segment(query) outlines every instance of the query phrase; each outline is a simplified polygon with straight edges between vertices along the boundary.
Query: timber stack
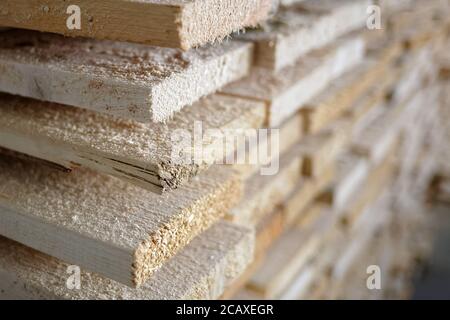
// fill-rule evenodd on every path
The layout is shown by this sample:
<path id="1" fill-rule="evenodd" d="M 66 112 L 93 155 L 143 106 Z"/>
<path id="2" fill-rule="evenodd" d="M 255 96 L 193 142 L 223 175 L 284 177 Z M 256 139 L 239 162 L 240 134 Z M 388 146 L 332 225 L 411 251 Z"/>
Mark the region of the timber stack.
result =
<path id="1" fill-rule="evenodd" d="M 441 189 L 440 196 L 450 200 L 449 136 L 450 102 L 449 90 L 450 6 L 447 0 L 231 0 L 185 0 L 110 1 L 107 6 L 98 1 L 80 0 L 75 7 L 60 1 L 3 0 L 0 9 L 0 299 L 294 299 L 407 298 L 411 293 L 411 281 L 418 260 L 426 259 L 431 243 L 426 212 L 431 190 Z M 368 273 L 383 270 L 382 290 L 369 290 Z"/>

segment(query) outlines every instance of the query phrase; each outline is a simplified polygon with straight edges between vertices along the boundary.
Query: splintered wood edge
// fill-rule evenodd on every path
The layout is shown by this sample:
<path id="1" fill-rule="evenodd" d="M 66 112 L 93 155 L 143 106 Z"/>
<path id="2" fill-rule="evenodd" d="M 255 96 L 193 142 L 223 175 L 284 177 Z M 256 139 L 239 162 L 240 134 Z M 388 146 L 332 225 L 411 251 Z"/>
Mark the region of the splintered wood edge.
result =
<path id="1" fill-rule="evenodd" d="M 46 1 L 35 0 L 30 4 L 30 0 L 4 0 L 0 5 L 0 26 L 22 28 L 62 34 L 66 36 L 76 36 L 142 43 L 156 46 L 180 48 L 186 50 L 225 38 L 231 33 L 247 27 L 254 27 L 267 18 L 275 7 L 275 3 L 271 0 L 235 0 L 224 2 L 220 0 L 192 1 L 188 3 L 180 1 L 170 1 L 164 4 L 157 1 L 138 1 L 110 0 L 106 8 L 100 1 L 80 0 L 76 2 L 81 12 L 81 29 L 69 30 L 66 24 L 69 14 L 65 14 L 70 5 L 57 0 Z M 118 26 L 128 26 L 125 28 L 118 28 Z"/>
<path id="2" fill-rule="evenodd" d="M 183 214 L 175 217 L 170 224 L 164 225 L 160 232 L 154 234 L 140 244 L 134 253 L 133 272 L 133 283 L 138 286 L 142 284 L 158 269 L 163 265 L 163 263 L 191 241 L 196 235 L 202 232 L 212 225 L 217 219 L 225 214 L 240 198 L 242 194 L 242 188 L 241 183 L 236 175 L 234 178 L 221 185 L 219 188 L 205 198 L 200 200 L 195 203 L 187 210 L 183 210 Z M 187 217 L 191 217 L 189 227 L 183 224 Z M 166 241 L 169 239 L 173 241 Z"/>
<path id="3" fill-rule="evenodd" d="M 154 274 L 141 288 L 133 289 L 111 280 L 89 272 L 81 270 L 81 290 L 71 290 L 67 288 L 66 282 L 71 275 L 66 272 L 68 264 L 5 238 L 0 238 L 0 298 L 37 299 L 134 299 L 217 299 L 226 288 L 230 286 L 233 280 L 239 277 L 253 258 L 254 238 L 254 233 L 247 228 L 236 226 L 224 221 L 220 221 L 198 236 Z"/>
<path id="4" fill-rule="evenodd" d="M 17 151 L 16 156 L 20 157 L 19 151 L 35 157 L 45 160 L 68 171 L 81 167 L 86 167 L 98 172 L 114 176 L 158 194 L 171 190 L 176 189 L 187 181 L 210 167 L 210 163 L 196 164 L 172 164 L 164 160 L 149 162 L 143 161 L 135 157 L 127 157 L 125 148 L 121 154 L 102 150 L 98 150 L 93 146 L 86 147 L 75 142 L 67 143 L 49 135 L 29 134 L 24 130 L 4 129 L 0 131 L 0 139 L 3 147 Z M 223 99 L 229 104 L 242 104 L 236 117 L 230 121 L 222 121 L 219 128 L 211 129 L 229 130 L 234 134 L 240 134 L 233 129 L 260 128 L 265 120 L 265 108 L 263 104 L 254 101 L 217 95 L 213 95 L 209 103 L 213 105 Z M 178 117 L 182 118 L 183 114 L 188 115 L 195 119 L 196 110 L 204 106 L 197 103 L 188 110 L 182 111 Z M 11 121 L 12 125 L 20 126 L 20 117 L 15 121 Z M 183 122 L 179 129 L 188 128 Z M 71 108 L 71 110 L 77 110 L 76 108 L 64 106 L 60 108 Z M 159 158 L 166 159 L 166 155 L 162 153 Z M 58 109 L 50 113 L 56 116 Z M 209 149 L 212 145 L 202 146 Z M 92 113 L 89 111 L 81 111 L 79 112 Z M 61 129 L 65 124 L 61 122 Z M 201 115 L 196 118 L 202 119 Z M 235 148 L 234 144 L 229 147 Z M 230 149 L 231 153 L 236 151 Z M 36 103 L 36 108 L 40 107 Z M 27 99 L 23 101 L 32 101 Z"/>
<path id="5" fill-rule="evenodd" d="M 129 286 L 133 287 L 141 285 L 170 258 L 186 245 L 197 235 L 208 228 L 238 202 L 242 194 L 242 185 L 238 176 L 230 170 L 225 170 L 223 180 L 211 191 L 192 201 L 183 208 L 175 209 L 177 213 L 172 215 L 166 223 L 157 227 L 148 237 L 134 247 L 125 247 L 112 243 L 87 237 L 80 231 L 70 230 L 61 226 L 56 226 L 33 216 L 33 213 L 23 214 L 13 209 L 7 209 L 10 199 L 0 196 L 0 234 L 36 249 L 66 261 L 77 264 Z M 79 254 L 79 248 L 84 248 L 83 255 Z"/>

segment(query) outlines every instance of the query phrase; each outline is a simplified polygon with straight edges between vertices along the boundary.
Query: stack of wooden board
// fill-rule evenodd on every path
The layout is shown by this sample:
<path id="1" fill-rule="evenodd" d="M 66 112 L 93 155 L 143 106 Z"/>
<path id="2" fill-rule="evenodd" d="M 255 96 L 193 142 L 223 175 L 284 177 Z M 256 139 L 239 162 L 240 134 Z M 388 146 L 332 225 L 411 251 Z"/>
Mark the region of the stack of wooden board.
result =
<path id="1" fill-rule="evenodd" d="M 347 131 L 343 144 L 329 144 L 321 156 L 303 159 L 303 173 L 307 175 L 329 175 L 319 161 L 326 159 L 334 164 L 335 176 L 311 198 L 302 198 L 297 190 L 290 197 L 282 201 L 273 216 L 278 215 L 283 218 L 261 221 L 257 231 L 266 250 L 255 251 L 261 255 L 224 298 L 251 299 L 328 299 L 407 298 L 411 293 L 411 281 L 416 261 L 424 259 L 429 251 L 430 237 L 427 221 L 426 191 L 437 168 L 438 156 L 442 145 L 436 136 L 439 122 L 439 97 L 442 91 L 442 82 L 439 78 L 440 65 L 435 56 L 443 53 L 448 37 L 448 4 L 441 2 L 418 2 L 406 7 L 390 9 L 383 7 L 383 14 L 388 17 L 383 35 L 366 33 L 367 56 L 372 64 L 384 64 L 385 68 L 373 77 L 377 79 L 359 90 L 344 77 L 305 104 L 301 111 L 306 120 L 303 141 L 331 126 L 341 129 L 332 135 L 337 140 L 337 132 Z M 376 266 L 382 273 L 381 290 L 371 290 L 366 283 Z M 351 75 L 363 87 L 363 79 L 356 66 Z M 415 23 L 416 30 L 397 26 L 400 21 L 405 25 Z M 312 149 L 319 153 L 321 144 L 316 140 Z M 280 186 L 274 188 L 274 193 L 279 193 Z"/>
<path id="2" fill-rule="evenodd" d="M 404 297 L 415 256 L 428 251 L 410 244 L 410 231 L 424 229 L 424 196 L 431 177 L 436 173 L 437 137 L 439 102 L 445 90 L 435 57 L 443 53 L 448 37 L 450 7 L 444 1 L 403 1 L 327 0 L 279 1 L 134 1 L 114 0 L 108 7 L 92 1 L 80 1 L 81 20 L 87 27 L 70 31 L 66 27 L 66 9 L 59 1 L 48 1 L 45 5 L 23 1 L 5 1 L 0 4 L 0 26 L 16 28 L 0 31 L 0 250 L 0 299 L 16 298 L 71 299 L 94 299 L 361 298 Z M 370 264 L 394 271 L 381 283 L 390 290 L 373 292 L 365 286 L 366 269 Z M 368 30 L 368 13 L 373 6 L 382 10 L 382 30 Z M 116 28 L 129 23 L 123 19 L 134 19 L 131 28 Z M 222 38 L 246 27 L 246 32 Z M 397 278 L 394 270 L 407 271 Z M 396 251 L 407 249 L 402 257 Z"/>

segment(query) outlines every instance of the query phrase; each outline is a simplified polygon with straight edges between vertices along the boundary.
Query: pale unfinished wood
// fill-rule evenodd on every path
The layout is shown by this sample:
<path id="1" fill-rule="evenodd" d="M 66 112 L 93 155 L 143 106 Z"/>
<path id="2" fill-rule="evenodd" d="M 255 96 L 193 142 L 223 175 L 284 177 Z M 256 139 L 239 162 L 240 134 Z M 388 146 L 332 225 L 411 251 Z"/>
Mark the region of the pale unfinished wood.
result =
<path id="1" fill-rule="evenodd" d="M 266 298 L 277 298 L 296 275 L 301 267 L 305 265 L 309 259 L 313 258 L 320 243 L 322 232 L 326 229 L 332 220 L 332 214 L 329 210 L 325 210 L 318 219 L 310 226 L 304 230 L 295 228 L 287 231 L 270 249 L 264 263 L 261 267 L 253 276 L 247 286 L 247 288 L 254 290 L 261 294 Z"/>
<path id="2" fill-rule="evenodd" d="M 334 80 L 360 63 L 364 55 L 364 41 L 357 35 L 351 35 L 345 38 L 340 39 L 330 46 L 311 52 L 295 65 L 284 69 L 276 75 L 266 69 L 256 68 L 245 78 L 223 88 L 221 92 L 231 95 L 259 100 L 267 104 L 268 119 L 267 124 L 272 127 L 277 127 L 298 110 L 308 101 L 324 89 Z"/>
<path id="3" fill-rule="evenodd" d="M 305 141 L 310 140 L 316 142 L 322 137 L 332 136 L 324 132 L 330 132 L 333 122 L 346 117 L 351 117 L 351 121 L 340 120 L 342 124 L 334 125 L 338 128 L 346 122 L 352 122 L 352 125 L 357 125 L 360 119 L 368 112 L 375 107 L 375 103 L 381 103 L 387 94 L 391 86 L 398 77 L 398 70 L 394 68 L 387 72 L 388 65 L 401 53 L 397 46 L 390 46 L 371 54 L 372 58 L 366 60 L 353 70 L 346 73 L 338 78 L 326 89 L 308 102 L 295 114 L 282 123 L 279 129 L 279 142 L 277 146 L 281 155 L 306 135 Z M 239 171 L 243 178 L 248 178 L 259 170 L 262 165 L 267 165 L 272 159 L 268 157 L 268 163 L 249 165 L 236 165 L 235 169 Z M 248 152 L 253 153 L 253 157 L 257 159 L 258 149 L 254 146 Z M 264 144 L 267 140 L 271 146 L 270 138 L 263 141 Z M 313 140 L 311 136 L 317 136 Z"/>
<path id="4" fill-rule="evenodd" d="M 45 167 L 11 158 L 0 159 L 0 234 L 65 261 L 76 264 L 130 286 L 140 286 L 158 269 L 198 234 L 205 230 L 228 210 L 237 203 L 241 194 L 240 181 L 227 167 L 219 166 L 192 180 L 189 186 L 161 196 L 155 194 L 108 176 L 101 176 L 88 171 L 79 171 L 75 174 L 68 174 Z"/>
<path id="5" fill-rule="evenodd" d="M 316 177 L 307 177 L 299 184 L 294 192 L 287 198 L 283 204 L 283 209 L 285 212 L 286 225 L 290 225 L 295 224 L 298 219 L 301 219 L 308 207 L 320 193 L 324 191 L 332 182 L 335 176 L 335 166 L 332 161 L 329 166 L 325 168 L 321 174 Z"/>
<path id="6" fill-rule="evenodd" d="M 343 210 L 349 203 L 349 201 L 352 197 L 360 188 L 366 179 L 369 173 L 369 161 L 363 157 L 350 152 L 347 152 L 338 157 L 336 165 L 336 178 L 331 188 L 332 191 L 331 196 L 331 201 L 334 210 L 339 211 Z"/>
<path id="7" fill-rule="evenodd" d="M 347 206 L 339 211 L 338 212 L 343 226 L 347 228 L 351 228 L 361 216 L 366 208 L 377 199 L 385 188 L 390 184 L 394 177 L 397 167 L 394 160 L 395 154 L 399 145 L 398 141 L 397 139 L 390 147 L 384 159 L 379 163 L 374 165 L 362 188 L 349 199 Z"/>
<path id="8" fill-rule="evenodd" d="M 243 157 L 245 155 L 247 160 L 238 162 L 233 168 L 239 173 L 243 179 L 247 179 L 254 175 L 263 168 L 270 168 L 270 164 L 274 159 L 274 155 L 281 154 L 288 152 L 290 148 L 300 141 L 304 135 L 304 129 L 303 118 L 301 114 L 298 113 L 293 115 L 283 122 L 279 128 L 273 128 L 268 131 L 268 135 L 260 137 L 259 141 L 245 148 L 248 148 L 242 153 Z M 263 150 L 273 150 L 267 156 L 265 160 L 259 157 L 260 148 L 267 148 Z M 248 159 L 258 159 L 257 163 L 249 163 Z M 276 135 L 273 138 L 272 135 Z"/>
<path id="9" fill-rule="evenodd" d="M 446 19 L 446 14 L 448 14 L 450 7 L 447 0 L 434 0 L 432 1 L 426 0 L 415 1 L 413 6 L 409 5 L 414 1 L 382 1 L 382 10 L 386 12 L 387 27 L 391 33 L 401 33 L 410 32 L 414 29 L 420 29 L 429 24 L 431 20 L 438 21 L 436 20 Z"/>
<path id="10" fill-rule="evenodd" d="M 352 146 L 353 151 L 368 158 L 371 163 L 380 163 L 391 146 L 398 137 L 401 128 L 396 123 L 399 119 L 406 105 L 404 104 L 392 109 L 385 107 L 385 112 L 372 122 L 359 136 L 355 137 Z"/>
<path id="11" fill-rule="evenodd" d="M 315 215 L 308 215 L 305 211 L 305 203 L 309 202 L 323 189 L 325 185 L 331 181 L 331 174 L 332 170 L 328 170 L 323 176 L 321 185 L 314 190 L 308 187 L 313 184 L 319 185 L 319 183 L 309 180 L 306 183 L 301 181 L 286 201 L 278 205 L 276 209 L 271 213 L 260 219 L 255 227 L 256 231 L 255 258 L 252 264 L 248 267 L 246 271 L 225 293 L 222 297 L 224 299 L 231 299 L 229 298 L 239 299 L 242 292 L 248 291 L 244 287 L 256 271 L 264 261 L 267 253 L 273 244 L 286 230 L 294 225 L 304 227 L 308 224 L 311 225 L 316 217 L 325 209 L 325 205 L 320 203 L 316 203 L 321 210 Z M 305 217 L 303 225 L 297 224 L 296 219 L 300 217 Z M 307 219 L 305 215 L 309 216 L 309 222 L 306 223 Z M 259 300 L 264 297 L 259 295 Z"/>
<path id="12" fill-rule="evenodd" d="M 346 0 L 342 1 L 328 0 L 316 0 L 303 2 L 280 11 L 260 28 L 246 33 L 241 38 L 255 43 L 255 65 L 277 72 L 287 66 L 292 65 L 309 51 L 328 45 L 339 37 L 356 29 L 362 28 L 366 24 L 367 16 L 366 11 L 368 6 L 373 1 L 367 0 Z"/>
<path id="13" fill-rule="evenodd" d="M 265 117 L 265 108 L 263 104 L 243 99 L 217 95 L 213 95 L 180 112 L 170 121 L 165 124 L 144 124 L 129 120 L 116 119 L 110 116 L 66 106 L 51 104 L 4 94 L 0 94 L 0 146 L 52 162 L 69 169 L 84 167 L 103 173 L 112 175 L 157 193 L 176 188 L 214 163 L 222 161 L 227 152 L 235 152 L 234 145 L 216 144 L 217 139 L 205 140 L 202 146 L 205 157 L 195 157 L 195 152 L 199 147 L 194 142 L 198 129 L 196 124 L 200 124 L 204 134 L 211 129 L 219 130 L 223 135 L 242 136 L 235 129 L 257 128 L 263 125 Z M 174 136 L 176 132 L 186 133 L 191 138 L 187 145 L 178 143 Z"/>
<path id="14" fill-rule="evenodd" d="M 80 0 L 75 3 L 81 9 L 81 29 L 68 30 L 66 22 L 70 15 L 66 12 L 71 3 L 62 2 L 57 0 L 5 0 L 0 3 L 0 25 L 4 26 L 36 30 L 62 34 L 66 36 L 77 36 L 143 43 L 157 46 L 181 48 L 185 50 L 224 38 L 231 33 L 246 27 L 257 26 L 259 22 L 265 20 L 275 7 L 275 3 L 271 0 L 233 0 L 225 2 L 221 0 L 194 0 L 190 1 L 178 0 L 109 0 L 107 6 L 103 1 L 93 0 Z"/>
<path id="15" fill-rule="evenodd" d="M 313 99 L 306 103 L 304 107 L 300 110 L 304 118 L 304 125 L 305 131 L 309 134 L 317 133 L 339 117 L 358 102 L 358 99 L 377 83 L 386 76 L 386 67 L 372 60 L 367 60 L 353 70 L 348 72 L 338 79 L 317 96 Z"/>
<path id="16" fill-rule="evenodd" d="M 6 92 L 32 98 L 74 106 L 143 122 L 164 122 L 182 108 L 195 102 L 202 97 L 214 92 L 223 86 L 248 74 L 251 63 L 252 51 L 251 44 L 229 41 L 217 46 L 208 46 L 186 52 L 172 49 L 107 41 L 99 41 L 83 39 L 66 39 L 58 35 L 37 33 L 33 31 L 13 30 L 0 33 L 0 90 Z"/>
<path id="17" fill-rule="evenodd" d="M 308 136 L 302 141 L 301 152 L 303 157 L 302 170 L 302 174 L 308 177 L 318 177 L 330 163 L 335 161 L 337 157 L 342 151 L 345 146 L 351 141 L 351 129 L 353 125 L 353 120 L 349 115 L 344 115 L 318 134 Z"/>
<path id="18" fill-rule="evenodd" d="M 248 228 L 239 227 L 227 222 L 219 222 L 196 238 L 165 264 L 143 285 L 139 288 L 133 289 L 114 281 L 86 271 L 82 269 L 81 276 L 81 290 L 69 290 L 66 285 L 69 275 L 67 271 L 68 264 L 7 239 L 0 237 L 0 299 L 96 299 L 109 300 L 124 299 L 128 300 L 203 299 L 217 299 L 222 293 L 244 270 L 253 258 L 254 235 Z"/>
<path id="19" fill-rule="evenodd" d="M 360 119 L 366 115 L 374 107 L 376 103 L 381 103 L 388 95 L 391 88 L 396 81 L 399 81 L 399 68 L 394 66 L 395 61 L 402 53 L 401 46 L 398 41 L 389 41 L 371 48 L 365 61 L 358 66 L 353 70 L 348 72 L 339 78 L 321 93 L 309 101 L 305 105 L 300 111 L 304 118 L 304 122 L 303 126 L 307 134 L 315 133 L 325 129 L 335 120 L 344 115 L 350 115 L 357 126 Z"/>
<path id="20" fill-rule="evenodd" d="M 295 205 L 299 206 L 298 202 L 303 202 L 304 206 L 333 178 L 333 162 L 344 146 L 350 142 L 350 131 L 352 123 L 351 118 L 347 116 L 335 122 L 327 131 L 316 135 L 308 136 L 303 138 L 286 152 L 279 159 L 275 158 L 273 163 L 278 163 L 279 170 L 276 175 L 261 175 L 260 172 L 256 172 L 245 180 L 244 196 L 245 200 L 230 211 L 229 218 L 238 223 L 255 225 L 261 219 L 272 211 L 276 205 L 286 200 L 299 182 L 303 181 L 303 189 L 302 196 L 294 199 Z M 289 216 L 289 221 L 295 217 Z"/>
<path id="21" fill-rule="evenodd" d="M 286 154 L 281 155 L 279 162 L 279 171 L 274 175 L 262 175 L 258 172 L 245 181 L 243 200 L 228 213 L 228 218 L 233 221 L 240 224 L 256 226 L 259 221 L 268 214 L 290 194 L 302 177 L 301 176 L 301 168 L 302 158 L 297 144 Z"/>

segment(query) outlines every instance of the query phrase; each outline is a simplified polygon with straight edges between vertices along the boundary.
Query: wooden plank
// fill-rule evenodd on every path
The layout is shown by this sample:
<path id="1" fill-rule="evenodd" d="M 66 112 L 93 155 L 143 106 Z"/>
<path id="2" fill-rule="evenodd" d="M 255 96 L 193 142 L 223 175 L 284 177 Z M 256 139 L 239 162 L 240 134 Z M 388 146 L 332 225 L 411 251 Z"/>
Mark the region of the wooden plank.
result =
<path id="1" fill-rule="evenodd" d="M 298 145 L 296 145 L 286 154 L 281 155 L 279 166 L 279 171 L 274 175 L 261 175 L 257 173 L 245 181 L 243 200 L 228 213 L 228 218 L 233 221 L 240 224 L 256 226 L 258 222 L 264 217 L 269 214 L 290 194 L 302 177 L 301 176 L 301 166 L 302 160 Z"/>
<path id="2" fill-rule="evenodd" d="M 332 217 L 330 210 L 325 210 L 319 218 L 310 226 L 304 230 L 298 229 L 291 229 L 281 236 L 270 250 L 265 261 L 253 276 L 247 286 L 248 289 L 255 290 L 266 298 L 273 299 L 279 297 L 283 290 L 295 276 L 300 268 L 305 265 L 309 259 L 313 257 L 320 243 L 322 230 L 326 230 Z"/>
<path id="3" fill-rule="evenodd" d="M 0 299 L 99 299 L 154 300 L 179 299 L 217 299 L 220 295 L 243 271 L 253 258 L 253 234 L 249 229 L 236 226 L 226 222 L 219 222 L 196 238 L 165 264 L 144 284 L 139 288 L 133 289 L 109 279 L 83 270 L 81 272 L 80 290 L 68 290 L 66 283 L 71 274 L 67 273 L 68 264 L 7 239 L 0 237 Z"/>
<path id="4" fill-rule="evenodd" d="M 230 212 L 229 218 L 236 222 L 247 224 L 256 224 L 258 220 L 270 213 L 276 205 L 284 201 L 295 188 L 299 181 L 303 181 L 303 196 L 293 200 L 298 207 L 298 200 L 305 205 L 333 178 L 333 162 L 346 144 L 350 142 L 350 135 L 353 122 L 350 116 L 346 116 L 331 125 L 327 131 L 314 135 L 304 137 L 279 159 L 279 172 L 275 175 L 264 176 L 257 172 L 245 181 L 244 196 L 246 200 L 242 202 Z M 289 221 L 296 217 L 288 217 Z"/>
<path id="5" fill-rule="evenodd" d="M 251 63 L 252 51 L 251 44 L 229 41 L 217 46 L 208 46 L 186 52 L 180 50 L 108 41 L 98 41 L 78 38 L 68 39 L 58 35 L 21 30 L 0 32 L 0 90 L 9 93 L 78 107 L 144 122 L 164 122 L 182 108 L 195 102 L 202 97 L 214 92 L 223 86 L 248 74 Z"/>
<path id="6" fill-rule="evenodd" d="M 365 158 L 351 152 L 346 152 L 338 157 L 336 164 L 336 176 L 334 181 L 329 190 L 320 196 L 318 200 L 331 204 L 334 210 L 341 211 L 348 205 L 350 200 L 356 192 L 357 193 L 369 174 L 369 161 Z"/>
<path id="7" fill-rule="evenodd" d="M 321 203 L 317 203 L 320 210 L 316 215 L 308 214 L 305 209 L 320 191 L 332 180 L 333 172 L 331 166 L 318 180 L 314 179 L 309 179 L 298 183 L 295 189 L 284 202 L 279 204 L 272 213 L 260 218 L 256 226 L 255 260 L 247 270 L 233 285 L 224 295 L 222 299 L 231 299 L 229 298 L 239 299 L 240 293 L 245 290 L 244 286 L 249 280 L 256 270 L 260 267 L 264 260 L 269 249 L 273 244 L 283 233 L 288 228 L 295 226 L 306 226 L 307 221 L 311 222 L 324 210 L 325 206 Z M 303 224 L 296 222 L 303 216 Z M 241 201 L 246 201 L 245 198 Z"/>
<path id="8" fill-rule="evenodd" d="M 401 105 L 394 109 L 390 109 L 386 108 L 386 111 L 371 123 L 361 135 L 355 139 L 352 145 L 352 150 L 358 154 L 365 156 L 372 163 L 376 164 L 381 162 L 392 144 L 397 139 L 400 132 L 400 129 L 396 122 L 401 115 L 401 110 L 405 109 L 405 105 Z"/>
<path id="9" fill-rule="evenodd" d="M 330 46 L 312 52 L 299 61 L 296 65 L 287 68 L 275 75 L 266 69 L 256 68 L 248 77 L 224 87 L 221 92 L 231 95 L 259 100 L 267 104 L 269 118 L 267 122 L 269 126 L 276 127 L 280 125 L 297 111 L 308 101 L 328 86 L 330 82 L 354 67 L 362 61 L 364 53 L 364 41 L 358 35 L 351 35 L 345 38 L 340 39 Z"/>
<path id="10" fill-rule="evenodd" d="M 349 116 L 345 115 L 333 123 L 325 130 L 318 133 L 318 134 L 307 136 L 302 142 L 301 152 L 303 157 L 302 174 L 308 177 L 318 177 L 337 157 L 342 151 L 346 145 L 350 143 L 351 139 L 351 129 L 353 125 L 353 119 Z"/>
<path id="11" fill-rule="evenodd" d="M 296 189 L 283 204 L 283 209 L 285 212 L 286 218 L 286 222 L 288 225 L 295 224 L 298 219 L 301 219 L 311 202 L 332 182 L 335 175 L 335 167 L 332 162 L 328 167 L 324 168 L 324 170 L 318 177 L 307 177 L 298 185 Z"/>
<path id="12" fill-rule="evenodd" d="M 233 167 L 239 173 L 243 179 L 247 179 L 261 171 L 261 168 L 270 168 L 272 161 L 276 161 L 276 156 L 286 153 L 297 143 L 304 137 L 304 128 L 302 115 L 298 113 L 290 117 L 282 123 L 280 127 L 270 129 L 267 136 L 263 135 L 259 136 L 259 142 L 248 146 L 246 150 L 243 150 L 242 155 L 246 155 L 246 159 L 258 159 L 257 163 L 252 163 L 247 160 L 240 161 Z M 270 150 L 265 159 L 259 155 L 261 148 L 267 148 L 265 150 Z"/>
<path id="13" fill-rule="evenodd" d="M 379 197 L 385 187 L 389 185 L 393 179 L 397 167 L 394 160 L 395 154 L 399 145 L 398 140 L 391 145 L 387 154 L 381 163 L 376 164 L 369 175 L 363 189 L 353 195 L 352 199 L 350 199 L 348 205 L 339 212 L 343 226 L 351 229 L 366 208 Z"/>
<path id="14" fill-rule="evenodd" d="M 391 86 L 398 77 L 398 71 L 394 68 L 387 73 L 387 65 L 402 52 L 389 47 L 372 54 L 373 58 L 367 60 L 353 70 L 341 76 L 329 87 L 308 102 L 295 114 L 282 123 L 279 129 L 279 142 L 277 146 L 280 154 L 285 152 L 303 137 L 305 141 L 313 141 L 314 149 L 317 141 L 333 141 L 332 133 L 333 121 L 339 123 L 334 127 L 340 128 L 344 123 L 348 122 L 354 126 L 359 124 L 359 120 L 385 98 Z M 242 174 L 243 178 L 247 178 L 256 173 L 260 165 L 238 165 L 234 167 Z M 258 147 L 248 151 L 253 153 L 253 157 L 257 159 Z M 325 146 L 324 150 L 328 147 L 325 143 L 317 143 Z M 326 159 L 319 155 L 317 159 Z M 348 121 L 339 120 L 347 117 Z M 266 165 L 272 160 L 269 156 L 268 161 Z M 270 146 L 271 140 L 267 138 L 268 142 Z M 376 55 L 377 63 L 373 60 Z M 378 76 L 384 80 L 379 81 Z"/>
<path id="15" fill-rule="evenodd" d="M 261 21 L 265 20 L 274 8 L 273 0 L 233 0 L 225 2 L 218 0 L 195 1 L 171 0 L 148 0 L 144 1 L 132 0 L 110 0 L 106 5 L 103 1 L 80 0 L 76 2 L 81 14 L 80 28 L 68 29 L 67 20 L 71 15 L 67 13 L 70 4 L 56 0 L 4 0 L 0 5 L 0 25 L 5 26 L 57 33 L 73 37 L 78 36 L 91 38 L 116 40 L 148 44 L 157 46 L 181 48 L 185 50 L 224 38 L 231 33 L 246 27 L 257 26 Z"/>
<path id="16" fill-rule="evenodd" d="M 237 203 L 241 194 L 240 181 L 228 168 L 219 165 L 192 181 L 190 185 L 160 196 L 111 177 L 98 175 L 92 172 L 80 170 L 75 174 L 68 174 L 49 168 L 11 158 L 5 158 L 0 160 L 0 212 L 0 234 L 14 240 L 67 262 L 76 264 L 129 286 L 140 286 L 159 268 L 197 235 L 205 230 Z"/>
<path id="17" fill-rule="evenodd" d="M 260 103 L 232 97 L 213 95 L 200 101 L 193 106 L 182 111 L 165 124 L 144 124 L 129 120 L 120 120 L 113 117 L 71 107 L 51 104 L 4 94 L 0 94 L 0 147 L 7 148 L 55 163 L 65 168 L 72 169 L 83 167 L 114 176 L 154 192 L 158 193 L 176 188 L 215 162 L 223 161 L 227 151 L 231 153 L 235 151 L 234 145 L 218 144 L 216 140 L 205 140 L 202 145 L 203 155 L 197 158 L 195 151 L 199 148 L 194 140 L 198 135 L 198 123 L 205 136 L 210 129 L 219 130 L 223 135 L 242 136 L 235 129 L 257 128 L 263 125 L 265 117 L 265 106 Z M 181 132 L 183 138 L 190 138 L 189 141 L 177 144 L 178 136 L 173 137 L 175 132 Z"/>
<path id="18" fill-rule="evenodd" d="M 378 82 L 386 76 L 386 66 L 371 60 L 367 60 L 354 70 L 348 72 L 341 77 L 329 86 L 321 93 L 309 102 L 300 110 L 304 118 L 304 127 L 307 133 L 313 134 L 319 132 L 334 120 L 339 117 L 354 105 L 361 96 L 365 94 Z"/>
<path id="19" fill-rule="evenodd" d="M 261 28 L 246 33 L 240 38 L 254 42 L 256 55 L 255 60 L 256 65 L 277 72 L 288 66 L 295 64 L 297 60 L 312 50 L 328 45 L 339 37 L 356 29 L 362 28 L 366 24 L 367 16 L 366 9 L 373 2 L 369 0 L 346 0 L 337 2 L 328 0 L 317 0 L 315 1 L 307 1 L 281 10 L 270 20 L 263 24 Z"/>

